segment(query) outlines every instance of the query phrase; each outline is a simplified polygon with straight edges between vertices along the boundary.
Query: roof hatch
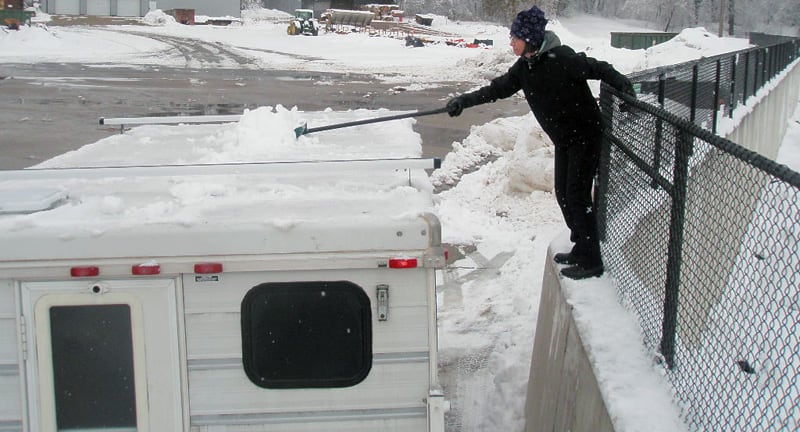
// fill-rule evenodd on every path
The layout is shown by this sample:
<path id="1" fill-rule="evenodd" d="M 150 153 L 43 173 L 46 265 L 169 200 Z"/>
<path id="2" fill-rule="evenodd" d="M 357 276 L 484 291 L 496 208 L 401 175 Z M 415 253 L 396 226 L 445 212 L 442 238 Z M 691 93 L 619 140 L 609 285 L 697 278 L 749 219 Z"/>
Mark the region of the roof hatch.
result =
<path id="1" fill-rule="evenodd" d="M 60 205 L 67 200 L 66 192 L 58 188 L 41 188 L 7 189 L 0 189 L 0 215 L 7 214 L 26 214 L 33 213 L 54 208 Z"/>

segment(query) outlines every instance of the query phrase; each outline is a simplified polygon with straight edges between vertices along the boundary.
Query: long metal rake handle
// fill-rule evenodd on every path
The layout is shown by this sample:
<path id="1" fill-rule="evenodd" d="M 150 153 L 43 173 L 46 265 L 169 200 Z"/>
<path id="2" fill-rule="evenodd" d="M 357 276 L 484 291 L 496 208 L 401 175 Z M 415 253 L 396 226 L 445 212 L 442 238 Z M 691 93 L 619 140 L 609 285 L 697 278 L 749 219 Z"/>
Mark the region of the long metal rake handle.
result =
<path id="1" fill-rule="evenodd" d="M 296 133 L 297 137 L 310 133 L 361 125 L 396 120 L 407 118 L 433 115 L 448 112 L 446 107 L 425 111 L 421 111 L 410 113 L 360 120 L 311 128 L 300 127 L 296 129 Z"/>

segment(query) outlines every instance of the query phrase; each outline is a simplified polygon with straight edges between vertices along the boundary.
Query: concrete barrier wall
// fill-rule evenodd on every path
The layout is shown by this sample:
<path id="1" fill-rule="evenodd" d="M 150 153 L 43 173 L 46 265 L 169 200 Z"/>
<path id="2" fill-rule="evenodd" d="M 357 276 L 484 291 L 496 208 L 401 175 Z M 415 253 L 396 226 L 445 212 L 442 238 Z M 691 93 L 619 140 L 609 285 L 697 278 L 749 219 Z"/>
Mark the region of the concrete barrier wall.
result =
<path id="1" fill-rule="evenodd" d="M 552 249 L 545 265 L 540 303 L 526 404 L 526 432 L 613 432 L 614 428 L 604 402 L 591 364 L 584 348 L 584 344 L 572 315 L 572 308 L 564 297 L 556 266 L 552 259 Z"/>
<path id="2" fill-rule="evenodd" d="M 742 146 L 773 160 L 776 158 L 785 133 L 787 122 L 792 115 L 800 96 L 800 62 L 795 62 L 792 68 L 774 88 L 754 106 L 752 111 L 745 116 L 732 132 L 728 134 L 726 138 Z"/>

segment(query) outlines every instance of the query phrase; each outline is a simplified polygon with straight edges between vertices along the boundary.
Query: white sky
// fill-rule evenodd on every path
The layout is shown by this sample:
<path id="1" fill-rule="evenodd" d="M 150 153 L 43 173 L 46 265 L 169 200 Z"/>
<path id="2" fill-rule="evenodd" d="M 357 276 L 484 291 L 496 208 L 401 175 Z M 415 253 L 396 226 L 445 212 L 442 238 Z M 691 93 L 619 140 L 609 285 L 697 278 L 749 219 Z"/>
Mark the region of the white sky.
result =
<path id="1" fill-rule="evenodd" d="M 257 187 L 234 182 L 176 180 L 157 187 L 162 191 L 141 201 L 120 191 L 143 186 L 111 181 L 100 186 L 66 182 L 67 194 L 82 198 L 45 214 L 0 217 L 0 229 L 9 232 L 53 229 L 55 225 L 92 217 L 100 226 L 93 236 L 103 236 L 102 223 L 145 224 L 174 223 L 186 228 L 234 210 L 242 218 L 242 203 L 268 206 L 275 201 L 296 203 L 298 211 L 323 212 L 314 202 L 333 202 L 344 197 L 354 202 L 377 193 L 389 193 L 399 203 L 414 202 L 436 213 L 442 221 L 444 242 L 474 246 L 475 252 L 440 274 L 439 303 L 440 350 L 443 374 L 458 375 L 457 387 L 448 389 L 462 431 L 520 431 L 524 425 L 523 411 L 544 261 L 549 244 L 562 251 L 569 248 L 565 229 L 552 193 L 552 149 L 532 116 L 526 115 L 474 126 L 468 139 L 454 144 L 442 167 L 430 177 L 433 184 L 461 182 L 448 191 L 431 196 L 425 181 L 422 196 L 389 176 L 379 189 L 365 188 L 353 179 L 324 187 L 303 185 L 296 189 L 265 181 Z M 286 36 L 285 14 L 272 11 L 244 14 L 243 25 L 224 27 L 178 25 L 161 15 L 151 15 L 147 20 L 164 24 L 145 26 L 23 28 L 19 31 L 0 32 L 0 62 L 57 62 L 128 65 L 158 64 L 179 67 L 240 67 L 233 64 L 186 64 L 185 57 L 145 35 L 151 33 L 220 42 L 252 58 L 251 68 L 366 73 L 406 85 L 411 91 L 423 91 L 446 80 L 465 80 L 481 86 L 515 61 L 508 46 L 508 28 L 484 23 L 449 22 L 443 17 L 434 17 L 433 28 L 462 36 L 465 40 L 495 39 L 492 49 L 474 49 L 435 44 L 420 48 L 406 47 L 403 40 L 352 33 L 343 35 L 321 33 L 318 37 Z M 326 123 L 382 115 L 388 112 L 303 113 L 280 107 L 275 111 L 265 108 L 248 112 L 239 122 L 224 125 L 142 126 L 45 162 L 41 167 L 178 163 L 213 163 L 239 161 L 419 157 L 422 144 L 411 119 L 386 124 L 381 130 L 355 128 L 319 133 L 295 139 L 292 131 L 299 121 Z M 669 391 L 646 351 L 635 342 L 641 339 L 633 315 L 618 305 L 610 275 L 586 281 L 565 281 L 566 291 L 586 342 L 617 431 L 682 431 Z M 612 64 L 625 73 L 746 48 L 746 40 L 717 37 L 701 29 L 686 29 L 677 39 L 644 51 L 611 48 L 609 31 L 654 31 L 631 23 L 578 16 L 549 24 L 565 44 Z M 798 109 L 790 123 L 778 161 L 800 170 L 800 113 Z M 402 215 L 410 205 L 382 208 L 380 213 Z M 19 183 L 0 180 L 0 193 L 17 190 Z M 272 221 L 276 229 L 291 229 L 293 219 Z M 471 171 L 488 154 L 496 156 L 496 160 Z"/>

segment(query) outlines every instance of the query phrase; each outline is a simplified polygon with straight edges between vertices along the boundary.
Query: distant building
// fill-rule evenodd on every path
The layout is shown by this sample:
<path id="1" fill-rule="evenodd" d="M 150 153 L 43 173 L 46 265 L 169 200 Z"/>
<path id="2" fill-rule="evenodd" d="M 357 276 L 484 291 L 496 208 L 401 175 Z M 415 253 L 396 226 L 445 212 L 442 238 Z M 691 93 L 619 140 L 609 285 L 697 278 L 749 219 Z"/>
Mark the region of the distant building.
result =
<path id="1" fill-rule="evenodd" d="M 0 0 L 0 9 L 4 9 L 23 10 L 24 6 L 23 5 L 23 0 Z"/>
<path id="2" fill-rule="evenodd" d="M 336 9 L 359 10 L 361 6 L 369 4 L 395 4 L 394 0 L 385 0 L 381 1 L 369 0 L 301 0 L 302 6 L 303 8 L 312 9 Z"/>
<path id="3" fill-rule="evenodd" d="M 398 1 L 390 0 L 260 0 L 260 4 L 265 8 L 285 11 L 291 13 L 298 8 L 311 9 L 318 13 L 330 9 L 359 10 L 362 5 L 371 4 L 402 4 L 403 0 Z"/>
<path id="4" fill-rule="evenodd" d="M 301 0 L 261 0 L 260 2 L 261 6 L 265 8 L 283 11 L 291 13 L 296 9 L 301 7 Z"/>
<path id="5" fill-rule="evenodd" d="M 113 16 L 121 16 L 140 17 L 145 15 L 149 10 L 154 9 L 168 10 L 173 9 L 194 9 L 196 14 L 212 17 L 220 17 L 229 16 L 239 18 L 241 14 L 240 0 L 40 0 L 40 9 L 49 14 L 82 15 Z"/>
<path id="6" fill-rule="evenodd" d="M 370 0 L 300 0 L 300 7 L 304 9 L 311 9 L 315 11 L 315 15 L 318 15 L 326 10 L 331 9 L 360 10 L 362 5 L 373 4 L 395 4 L 394 0 L 384 0 L 380 1 Z"/>

